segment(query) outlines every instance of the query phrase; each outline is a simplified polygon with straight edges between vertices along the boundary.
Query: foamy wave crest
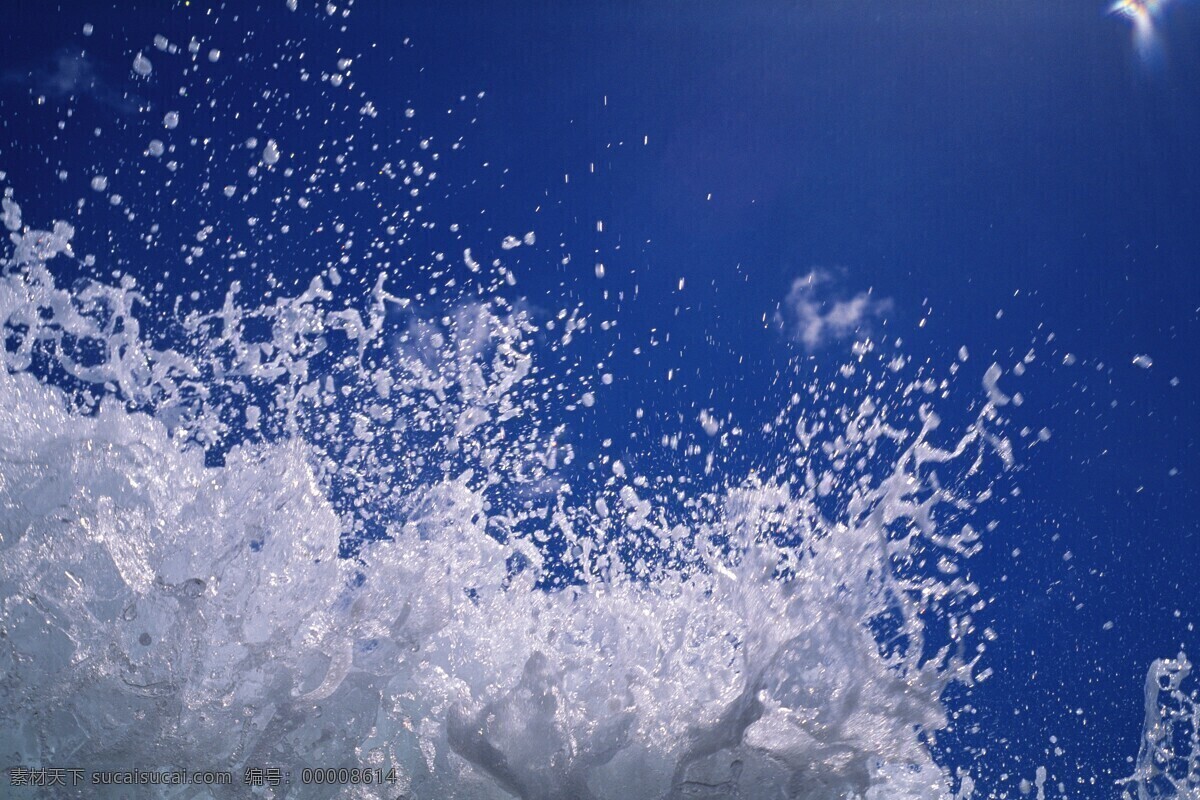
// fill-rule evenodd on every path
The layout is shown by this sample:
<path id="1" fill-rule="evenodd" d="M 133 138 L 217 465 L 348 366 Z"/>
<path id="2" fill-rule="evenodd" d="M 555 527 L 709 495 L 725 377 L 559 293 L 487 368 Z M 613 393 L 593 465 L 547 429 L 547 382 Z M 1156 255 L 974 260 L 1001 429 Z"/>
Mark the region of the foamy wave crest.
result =
<path id="1" fill-rule="evenodd" d="M 384 276 L 362 308 L 332 302 L 336 276 L 322 275 L 300 297 L 243 307 L 235 285 L 221 308 L 179 318 L 170 349 L 141 331 L 136 309 L 148 303 L 131 283 L 57 288 L 50 263 L 71 256 L 69 225 L 31 231 L 8 194 L 3 217 L 14 245 L 0 277 L 5 369 L 0 370 L 0 657 L 3 661 L 1 751 L 12 764 L 244 770 L 248 766 L 376 767 L 397 780 L 383 787 L 292 787 L 288 796 L 491 798 L 943 797 L 971 792 L 971 782 L 935 761 L 930 747 L 948 721 L 947 686 L 975 681 L 983 636 L 973 619 L 985 604 L 964 566 L 982 544 L 971 518 L 1011 456 L 1001 426 L 997 367 L 973 421 L 947 438 L 933 409 L 921 404 L 912 429 L 891 419 L 892 405 L 865 392 L 831 414 L 807 414 L 799 395 L 780 412 L 779 427 L 793 431 L 775 468 L 729 477 L 712 492 L 614 467 L 589 483 L 568 469 L 574 453 L 561 441 L 537 343 L 551 328 L 518 304 L 492 298 L 435 319 L 388 291 Z M 238 796 L 241 789 L 159 787 L 163 797 Z M 555 348 L 588 327 L 583 314 L 557 321 Z"/>

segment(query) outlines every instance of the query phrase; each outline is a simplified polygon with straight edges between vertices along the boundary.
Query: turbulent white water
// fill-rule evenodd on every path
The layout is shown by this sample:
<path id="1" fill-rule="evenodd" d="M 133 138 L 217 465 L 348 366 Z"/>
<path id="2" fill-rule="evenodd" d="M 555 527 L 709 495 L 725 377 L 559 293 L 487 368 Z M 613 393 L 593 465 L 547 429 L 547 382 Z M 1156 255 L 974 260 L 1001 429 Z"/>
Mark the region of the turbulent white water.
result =
<path id="1" fill-rule="evenodd" d="M 29 230 L 9 197 L 5 217 L 16 244 L 0 285 L 0 313 L 9 333 L 0 385 L 0 476 L 5 716 L 17 721 L 0 735 L 0 750 L 16 763 L 187 765 L 240 770 L 247 765 L 367 765 L 396 771 L 400 789 L 425 797 L 944 797 L 951 779 L 932 759 L 927 745 L 947 723 L 943 689 L 975 678 L 977 588 L 961 573 L 980 536 L 962 517 L 975 500 L 964 490 L 987 464 L 1003 465 L 1008 445 L 991 429 L 1005 398 L 990 372 L 990 398 L 964 433 L 939 443 L 937 415 L 927 409 L 917 431 L 892 428 L 887 406 L 864 397 L 838 419 L 806 420 L 792 407 L 795 442 L 778 471 L 729 481 L 725 489 L 664 508 L 644 479 L 616 466 L 594 493 L 561 482 L 546 490 L 558 446 L 535 427 L 500 435 L 515 417 L 537 413 L 533 320 L 501 303 L 465 308 L 441 332 L 417 326 L 389 336 L 380 308 L 391 300 L 380 285 L 374 314 L 325 308 L 331 296 L 320 279 L 301 297 L 247 311 L 228 301 L 213 328 L 197 317 L 182 323 L 198 334 L 186 351 L 160 351 L 138 338 L 133 289 L 89 285 L 71 294 L 56 288 L 49 264 L 69 248 L 70 227 Z M 383 540 L 365 544 L 356 559 L 338 558 L 339 540 L 354 524 L 327 499 L 333 480 L 355 486 L 371 509 L 396 508 Z M 202 446 L 232 403 L 259 429 L 269 417 L 284 433 L 234 449 L 219 467 L 206 466 Z M 353 346 L 337 382 L 309 372 L 309 360 L 338 337 Z M 572 575 L 569 587 L 541 588 L 548 530 L 567 545 L 557 570 Z M 34 377 L 38 363 L 100 398 L 73 409 L 68 393 Z M 273 390 L 266 410 L 248 416 L 249 400 L 215 402 L 217 376 L 247 396 Z M 426 478 L 414 460 L 441 446 L 463 469 Z M 537 499 L 501 510 L 488 498 L 535 484 Z M 271 337 L 248 346 L 242 325 L 252 315 L 269 319 Z M 329 435 L 313 423 L 342 413 L 356 418 L 348 430 Z M 391 352 L 390 367 L 364 367 L 374 346 Z M 438 443 L 406 450 L 411 425 Z M 963 474 L 963 492 L 938 481 L 941 470 Z M 101 354 L 85 367 L 72 353 L 87 344 Z M 341 463 L 326 463 L 334 441 Z"/>
<path id="2" fill-rule="evenodd" d="M 780 403 L 769 458 L 740 475 L 709 459 L 710 486 L 676 474 L 645 474 L 611 456 L 579 455 L 563 433 L 571 410 L 595 404 L 595 380 L 564 364 L 562 353 L 595 326 L 583 308 L 551 315 L 505 297 L 512 273 L 463 254 L 479 289 L 447 310 L 396 288 L 383 270 L 365 298 L 340 289 L 346 262 L 323 269 L 297 297 L 245 298 L 235 282 L 221 301 L 176 313 L 129 280 L 58 285 L 71 266 L 71 224 L 28 225 L 11 189 L 4 188 L 2 220 L 11 240 L 0 261 L 0 665 L 0 760 L 4 766 L 232 770 L 235 787 L 155 787 L 154 797 L 243 797 L 245 768 L 279 766 L 293 775 L 286 797 L 566 798 L 948 798 L 973 794 L 970 772 L 934 753 L 957 707 L 947 691 L 987 677 L 984 592 L 969 578 L 968 560 L 983 547 L 986 506 L 1012 459 L 1002 414 L 1010 402 L 999 366 L 965 399 L 923 372 L 905 378 L 904 359 L 860 350 L 841 387 L 810 386 Z M 1148 679 L 1146 729 L 1130 796 L 1196 796 L 1196 703 L 1183 686 L 1190 666 L 1183 660 L 1156 662 Z M 302 768 L 371 767 L 395 778 L 385 786 L 298 785 Z M 955 430 L 940 423 L 934 398 L 972 416 Z M 284 157 L 273 139 L 248 144 L 271 169 Z M 123 796 L 121 788 L 87 786 L 46 796 Z M 699 422 L 708 436 L 721 438 L 725 422 L 704 411 Z M 533 243 L 532 235 L 504 240 L 504 251 Z M 167 152 L 155 138 L 148 157 Z"/>

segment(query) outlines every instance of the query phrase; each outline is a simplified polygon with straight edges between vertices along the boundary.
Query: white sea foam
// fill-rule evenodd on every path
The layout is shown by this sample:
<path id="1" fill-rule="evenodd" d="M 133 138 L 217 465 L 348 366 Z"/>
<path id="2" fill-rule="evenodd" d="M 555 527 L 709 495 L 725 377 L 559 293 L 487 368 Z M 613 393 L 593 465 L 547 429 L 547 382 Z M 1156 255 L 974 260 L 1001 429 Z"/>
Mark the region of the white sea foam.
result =
<path id="1" fill-rule="evenodd" d="M 180 320 L 187 345 L 161 349 L 139 332 L 136 287 L 86 284 L 69 293 L 57 287 L 50 267 L 70 249 L 70 226 L 28 230 L 11 196 L 4 207 L 15 245 L 0 279 L 0 315 L 8 334 L 0 380 L 0 581 L 4 717 L 0 749 L 11 763 L 242 769 L 249 765 L 373 766 L 396 771 L 398 789 L 419 797 L 623 798 L 744 797 L 948 797 L 955 782 L 930 754 L 929 742 L 947 723 L 946 686 L 973 682 L 978 591 L 960 567 L 980 547 L 965 486 L 1004 466 L 1008 450 L 997 428 L 998 374 L 988 373 L 990 401 L 964 430 L 948 438 L 930 409 L 914 431 L 892 426 L 885 401 L 865 398 L 842 411 L 841 423 L 793 421 L 812 438 L 790 444 L 779 471 L 736 477 L 682 505 L 665 505 L 643 477 L 618 471 L 602 485 L 568 485 L 553 438 L 512 422 L 538 415 L 536 318 L 499 300 L 462 308 L 453 318 L 388 323 L 387 310 L 402 306 L 381 281 L 364 309 L 335 304 L 328 274 L 299 296 L 270 306 L 242 307 L 235 284 L 221 310 Z M 232 449 L 219 466 L 205 466 L 204 449 L 221 438 L 237 408 L 249 429 L 275 432 Z M 340 542 L 370 518 L 388 534 L 339 559 Z M 316 374 L 324 349 L 356 354 L 351 368 Z M 255 344 L 246 332 L 251 319 L 268 322 L 272 335 Z M 371 361 L 373 348 L 390 349 L 388 367 Z M 366 501 L 338 510 L 339 492 Z M 552 570 L 572 580 L 545 588 Z M 566 547 L 562 557 L 546 547 L 552 537 Z M 939 475 L 960 475 L 963 492 Z"/>

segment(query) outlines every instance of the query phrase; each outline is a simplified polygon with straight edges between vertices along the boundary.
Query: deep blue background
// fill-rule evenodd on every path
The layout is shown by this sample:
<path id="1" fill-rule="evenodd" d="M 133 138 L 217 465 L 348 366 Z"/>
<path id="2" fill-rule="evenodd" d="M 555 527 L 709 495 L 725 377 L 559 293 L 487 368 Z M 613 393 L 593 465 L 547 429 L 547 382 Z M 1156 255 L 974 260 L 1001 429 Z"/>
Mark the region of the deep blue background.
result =
<path id="1" fill-rule="evenodd" d="M 993 359 L 1008 367 L 1034 349 L 1017 424 L 1052 430 L 1050 443 L 1021 453 L 1020 495 L 996 509 L 999 525 L 973 569 L 994 602 L 989 617 L 1000 636 L 986 658 L 998 674 L 973 695 L 989 754 L 984 775 L 1028 777 L 1044 762 L 1073 796 L 1112 796 L 1111 781 L 1127 773 L 1141 726 L 1141 686 L 1149 661 L 1198 646 L 1197 452 L 1200 319 L 1200 5 L 1184 0 L 1171 4 L 1162 25 L 1165 59 L 1151 69 L 1134 58 L 1128 27 L 1093 2 L 781 2 L 535 3 L 431 1 L 357 4 L 343 34 L 310 7 L 288 16 L 279 3 L 234 5 L 210 15 L 202 2 L 160 11 L 150 3 L 10 4 L 0 42 L 0 162 L 31 218 L 52 218 L 88 191 L 83 174 L 103 158 L 95 151 L 46 141 L 58 111 L 36 106 L 24 78 L 63 48 L 87 47 L 114 86 L 156 32 L 184 42 L 195 31 L 220 31 L 226 74 L 247 83 L 243 104 L 225 110 L 255 120 L 253 69 L 235 60 L 257 40 L 229 41 L 230 30 L 244 28 L 262 39 L 325 37 L 356 57 L 354 79 L 381 107 L 384 125 L 409 126 L 400 111 L 411 102 L 420 135 L 467 145 L 442 165 L 447 190 L 427 200 L 429 218 L 463 222 L 465 246 L 535 229 L 539 246 L 516 252 L 523 295 L 549 309 L 579 301 L 620 323 L 621 337 L 609 363 L 618 380 L 603 396 L 596 437 L 628 438 L 636 406 L 649 408 L 648 433 L 669 413 L 711 407 L 749 421 L 774 415 L 775 371 L 806 354 L 768 322 L 794 279 L 816 266 L 838 269 L 845 294 L 868 289 L 895 302 L 885 328 L 915 360 L 948 365 L 962 344 L 973 354 L 964 369 L 975 381 Z M 189 274 L 170 250 L 150 259 L 117 235 L 87 243 L 146 280 L 169 268 L 169 289 L 213 289 L 245 268 Z M 257 256 L 298 282 L 319 268 L 303 243 Z M 82 119 L 130 115 L 115 102 L 77 105 Z M 847 357 L 844 341 L 812 356 L 835 365 Z M 1151 370 L 1131 365 L 1139 352 L 1154 357 Z M 51 180 L 60 166 L 80 175 L 65 182 Z M 88 20 L 98 33 L 85 43 L 78 30 Z M 591 275 L 596 260 L 607 265 L 604 282 Z"/>

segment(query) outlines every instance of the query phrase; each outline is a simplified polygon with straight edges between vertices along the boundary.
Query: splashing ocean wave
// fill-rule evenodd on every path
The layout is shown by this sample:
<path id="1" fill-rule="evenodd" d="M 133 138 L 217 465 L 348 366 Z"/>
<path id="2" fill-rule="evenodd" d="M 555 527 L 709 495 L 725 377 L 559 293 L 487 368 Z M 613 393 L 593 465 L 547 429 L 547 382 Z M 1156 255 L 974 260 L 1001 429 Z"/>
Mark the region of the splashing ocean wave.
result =
<path id="1" fill-rule="evenodd" d="M 666 508 L 634 476 L 614 477 L 585 505 L 563 480 L 534 505 L 510 502 L 524 485 L 553 478 L 555 444 L 536 427 L 512 424 L 538 408 L 533 318 L 500 302 L 465 308 L 445 324 L 414 323 L 390 332 L 382 308 L 393 301 L 382 282 L 366 311 L 325 308 L 332 295 L 321 278 L 298 297 L 247 310 L 230 297 L 218 313 L 182 319 L 189 346 L 162 351 L 139 337 L 133 286 L 57 289 L 48 261 L 69 251 L 69 229 L 28 230 L 11 198 L 5 203 L 16 246 L 0 284 L 7 368 L 0 374 L 6 715 L 16 720 L 0 747 L 19 763 L 192 764 L 235 769 L 252 763 L 366 765 L 395 771 L 404 790 L 432 797 L 622 797 L 947 795 L 950 779 L 931 757 L 928 744 L 947 723 L 944 689 L 975 679 L 978 591 L 962 568 L 979 546 L 966 485 L 1009 457 L 996 410 L 1007 401 L 990 372 L 990 399 L 958 439 L 938 445 L 938 417 L 927 408 L 917 431 L 892 427 L 886 402 L 864 397 L 834 424 L 798 418 L 791 457 L 771 474 L 744 476 L 682 508 Z M 219 466 L 206 466 L 204 448 L 235 407 L 245 420 L 253 397 L 268 398 L 252 426 L 278 435 L 232 448 Z M 374 517 L 387 535 L 361 543 L 355 558 L 338 558 L 355 514 Z M 312 362 L 324 348 L 343 350 L 337 381 L 313 373 Z M 332 483 L 355 487 L 361 512 L 337 510 L 328 498 Z M 244 325 L 252 317 L 268 320 L 268 340 L 248 345 Z M 551 558 L 573 577 L 568 586 L 543 587 Z M 962 487 L 941 485 L 942 470 L 964 472 Z M 557 556 L 544 547 L 549 528 L 566 544 Z M 70 378 L 70 390 L 37 378 L 58 371 Z M 320 425 L 339 412 L 354 422 Z M 389 452 L 398 471 L 379 470 Z M 392 356 L 373 365 L 373 347 Z M 100 353 L 85 365 L 74 353 Z"/>
<path id="2" fill-rule="evenodd" d="M 944 381 L 904 376 L 904 359 L 861 344 L 834 384 L 787 376 L 801 388 L 778 404 L 770 442 L 751 470 L 707 460 L 705 479 L 646 468 L 600 457 L 568 434 L 572 413 L 595 404 L 596 379 L 571 359 L 572 343 L 597 327 L 582 306 L 552 314 L 508 297 L 513 272 L 464 251 L 473 291 L 440 305 L 371 267 L 365 293 L 347 287 L 345 255 L 292 297 L 256 296 L 231 282 L 219 307 L 173 307 L 129 278 L 59 284 L 77 231 L 66 221 L 31 229 L 8 187 L 0 216 L 11 240 L 0 260 L 0 706 L 0 766 L 221 770 L 276 766 L 294 775 L 287 797 L 570 800 L 633 798 L 965 798 L 976 794 L 969 754 L 938 749 L 972 685 L 988 678 L 986 594 L 969 572 L 990 528 L 982 518 L 1013 466 L 1001 369 L 994 365 L 963 410 Z M 1184 687 L 1191 666 L 1182 658 L 1155 663 L 1147 680 L 1143 747 L 1125 791 L 1132 798 L 1197 796 L 1196 700 Z M 295 785 L 303 768 L 316 766 L 378 770 L 384 786 Z M 155 787 L 154 797 L 250 797 L 238 779 L 233 787 Z M 244 144 L 279 174 L 287 158 L 275 138 Z M 393 179 L 399 171 L 433 180 L 421 165 L 384 162 L 365 171 Z M 704 411 L 700 422 L 708 437 L 725 437 L 724 421 Z M 77 797 L 124 796 L 121 788 L 85 786 Z M 141 79 L 167 75 L 138 52 Z M 327 86 L 341 87 L 351 60 L 343 59 Z M 170 158 L 170 148 L 154 138 L 147 155 Z M 375 103 L 366 100 L 353 119 L 375 119 Z M 535 240 L 506 238 L 506 252 Z M 162 38 L 161 54 L 183 52 Z M 212 231 L 198 218 L 201 245 Z"/>

